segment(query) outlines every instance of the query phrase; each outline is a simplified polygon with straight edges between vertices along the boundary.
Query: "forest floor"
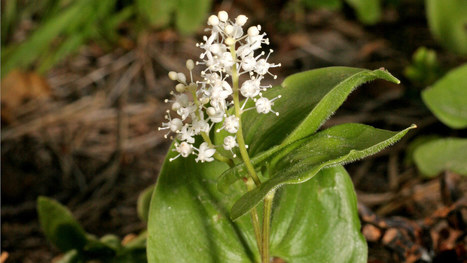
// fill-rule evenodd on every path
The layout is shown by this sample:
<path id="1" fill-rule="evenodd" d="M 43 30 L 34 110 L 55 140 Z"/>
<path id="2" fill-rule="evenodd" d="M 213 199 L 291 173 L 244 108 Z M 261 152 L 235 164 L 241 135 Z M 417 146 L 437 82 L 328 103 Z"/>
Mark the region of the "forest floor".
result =
<path id="1" fill-rule="evenodd" d="M 109 50 L 92 43 L 82 48 L 80 52 L 57 65 L 43 77 L 35 74 L 18 72 L 9 80 L 18 86 L 35 86 L 34 96 L 41 98 L 21 102 L 6 109 L 2 106 L 2 184 L 1 235 L 2 251 L 10 253 L 7 262 L 49 262 L 60 254 L 45 238 L 40 229 L 35 208 L 37 196 L 44 195 L 54 198 L 67 206 L 87 231 L 98 236 L 113 232 L 121 237 L 142 231 L 146 227 L 136 215 L 136 201 L 140 192 L 155 182 L 170 142 L 157 129 L 161 124 L 167 105 L 163 103 L 173 86 L 167 75 L 169 70 L 184 71 L 185 59 L 198 57 L 199 51 L 195 46 L 201 35 L 182 37 L 172 30 L 141 33 L 136 40 L 123 37 L 116 48 Z M 462 63 L 458 58 L 445 51 L 433 40 L 427 27 L 422 4 L 415 4 L 399 7 L 404 11 L 385 10 L 382 21 L 374 26 L 363 26 L 345 10 L 341 12 L 319 11 L 292 15 L 288 12 L 278 12 L 276 21 L 272 19 L 265 6 L 253 7 L 243 3 L 241 11 L 255 10 L 254 14 L 246 12 L 254 23 L 261 23 L 271 40 L 274 51 L 271 61 L 283 64 L 279 76 L 272 84 L 278 84 L 289 74 L 315 68 L 340 65 L 373 69 L 384 67 L 401 80 L 400 86 L 380 80 L 364 85 L 355 91 L 333 117 L 326 123 L 326 127 L 342 123 L 357 122 L 392 130 L 400 130 L 415 123 L 418 127 L 400 142 L 376 155 L 347 166 L 356 189 L 363 232 L 369 243 L 369 262 L 466 262 L 466 202 L 467 182 L 456 174 L 446 173 L 431 179 L 423 178 L 410 160 L 409 143 L 419 136 L 435 134 L 446 136 L 466 136 L 465 132 L 451 130 L 439 122 L 422 103 L 419 92 L 425 87 L 418 87 L 403 76 L 404 68 L 410 64 L 412 53 L 422 45 L 437 50 L 440 63 L 447 69 Z M 288 21 L 300 26 L 291 30 L 277 30 L 289 27 Z M 9 83 L 2 81 L 2 88 Z"/>

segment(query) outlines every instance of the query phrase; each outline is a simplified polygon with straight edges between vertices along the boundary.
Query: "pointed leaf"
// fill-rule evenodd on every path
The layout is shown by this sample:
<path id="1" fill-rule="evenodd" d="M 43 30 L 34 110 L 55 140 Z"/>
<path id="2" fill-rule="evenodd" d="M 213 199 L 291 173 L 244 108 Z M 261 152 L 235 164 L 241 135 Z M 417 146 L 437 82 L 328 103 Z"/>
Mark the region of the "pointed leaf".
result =
<path id="1" fill-rule="evenodd" d="M 412 126 L 400 132 L 395 132 L 378 129 L 362 124 L 342 124 L 328 129 L 311 136 L 308 138 L 306 143 L 289 151 L 283 151 L 271 161 L 272 170 L 270 179 L 261 184 L 261 186 L 245 194 L 232 207 L 231 218 L 236 219 L 248 212 L 260 202 L 268 192 L 285 184 L 297 184 L 305 182 L 318 173 L 321 169 L 335 165 L 348 163 L 376 153 L 398 141 L 411 129 L 416 127 Z"/>
<path id="2" fill-rule="evenodd" d="M 467 64 L 465 64 L 451 71 L 445 76 L 434 84 L 433 86 L 423 91 L 422 96 L 424 102 L 437 118 L 441 120 L 445 124 L 452 128 L 458 129 L 467 128 Z"/>
<path id="3" fill-rule="evenodd" d="M 73 249 L 81 250 L 86 244 L 87 240 L 85 232 L 68 209 L 53 199 L 42 197 L 38 197 L 37 206 L 41 227 L 47 238 L 51 242 L 62 251 L 66 252 L 67 251 Z"/>
<path id="4" fill-rule="evenodd" d="M 245 140 L 249 147 L 249 152 L 253 159 L 253 163 L 260 164 L 283 147 L 298 140 L 306 137 L 316 132 L 322 125 L 340 106 L 354 89 L 363 83 L 378 79 L 382 79 L 396 83 L 400 82 L 389 73 L 382 69 L 372 71 L 364 69 L 344 67 L 328 67 L 295 74 L 286 78 L 280 87 L 273 88 L 264 93 L 264 97 L 273 98 L 280 94 L 282 98 L 276 100 L 273 108 L 280 113 L 279 118 L 273 114 L 258 114 L 254 111 L 245 112 L 242 116 Z M 219 183 L 219 189 L 225 190 L 233 183 L 245 175 L 240 171 L 245 170 L 244 164 L 240 164 L 225 173 Z M 215 138 L 217 144 L 221 144 L 222 135 Z M 280 147 L 272 147 L 280 144 Z"/>
<path id="5" fill-rule="evenodd" d="M 457 138 L 446 138 L 444 139 L 438 139 L 430 141 L 417 147 L 414 152 L 414 160 L 419 170 L 425 175 L 429 177 L 432 177 L 437 175 L 444 171 L 451 171 L 462 175 L 467 176 L 467 139 Z"/>

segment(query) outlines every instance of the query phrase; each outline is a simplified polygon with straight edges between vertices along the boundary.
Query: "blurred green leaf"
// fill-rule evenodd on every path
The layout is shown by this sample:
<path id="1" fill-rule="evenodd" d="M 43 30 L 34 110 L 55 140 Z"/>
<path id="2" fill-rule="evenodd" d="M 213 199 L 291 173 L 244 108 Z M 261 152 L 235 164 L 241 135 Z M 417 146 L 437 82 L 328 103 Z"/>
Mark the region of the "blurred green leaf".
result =
<path id="1" fill-rule="evenodd" d="M 184 34 L 188 34 L 193 32 L 197 30 L 203 23 L 205 21 L 211 6 L 211 0 L 199 0 L 195 1 L 191 0 L 178 0 L 179 4 L 178 2 L 176 17 L 176 24 L 177 28 L 180 32 Z"/>
<path id="2" fill-rule="evenodd" d="M 74 218 L 69 210 L 53 199 L 41 196 L 37 201 L 37 206 L 41 227 L 47 238 L 51 242 L 63 252 L 73 249 L 81 250 L 86 245 L 87 241 L 85 232 L 78 222 Z"/>
<path id="3" fill-rule="evenodd" d="M 76 249 L 73 249 L 64 254 L 61 258 L 56 261 L 53 262 L 55 263 L 84 263 L 85 261 L 80 255 Z"/>
<path id="4" fill-rule="evenodd" d="M 467 139 L 455 138 L 446 138 L 444 139 L 439 139 L 431 141 L 417 147 L 414 153 L 414 159 L 417 166 L 421 173 L 429 177 L 435 176 L 444 171 L 449 171 L 457 173 L 461 175 L 467 176 Z"/>
<path id="5" fill-rule="evenodd" d="M 178 4 L 178 0 L 136 0 L 137 9 L 140 14 L 153 26 L 162 27 L 167 26 L 170 22 L 172 15 L 175 11 Z"/>
<path id="6" fill-rule="evenodd" d="M 108 234 L 106 235 L 105 235 L 100 238 L 100 242 L 110 247 L 114 250 L 117 251 L 121 249 L 121 241 L 116 235 L 112 234 Z"/>
<path id="7" fill-rule="evenodd" d="M 137 212 L 139 217 L 142 221 L 146 222 L 148 221 L 148 217 L 150 204 L 151 197 L 155 187 L 155 185 L 151 185 L 142 192 L 139 196 L 137 202 Z"/>
<path id="8" fill-rule="evenodd" d="M 350 123 L 332 127 L 309 137 L 297 147 L 284 148 L 271 162 L 271 178 L 262 183 L 260 186 L 242 196 L 232 207 L 231 216 L 234 220 L 248 212 L 254 207 L 272 190 L 286 184 L 298 184 L 306 182 L 318 173 L 321 169 L 355 161 L 376 153 L 393 144 L 399 140 L 411 129 L 416 127 L 414 125 L 400 132 L 395 132 L 378 129 L 366 125 Z"/>
<path id="9" fill-rule="evenodd" d="M 454 129 L 461 129 L 467 127 L 467 64 L 465 64 L 453 70 L 452 70 L 441 79 L 435 83 L 432 87 L 428 88 L 422 92 L 422 99 L 436 117 L 445 124 Z"/>
<path id="10" fill-rule="evenodd" d="M 414 158 L 413 156 L 415 151 L 417 147 L 430 141 L 432 141 L 440 138 L 440 136 L 438 135 L 429 135 L 423 136 L 417 136 L 414 140 L 410 142 L 406 149 L 406 153 L 404 160 L 404 165 L 407 166 L 412 165 L 414 162 Z"/>
<path id="11" fill-rule="evenodd" d="M 438 62 L 436 53 L 434 50 L 428 49 L 425 47 L 420 47 L 414 52 L 411 64 L 404 69 L 404 75 L 409 79 L 415 84 L 419 86 L 425 86 L 430 85 L 440 78 L 441 74 L 441 69 Z"/>
<path id="12" fill-rule="evenodd" d="M 462 55 L 467 55 L 467 1 L 463 0 L 425 0 L 428 23 L 432 33 L 439 42 L 448 49 Z"/>
<path id="13" fill-rule="evenodd" d="M 354 8 L 356 12 L 358 18 L 362 23 L 372 25 L 376 23 L 380 20 L 382 11 L 381 4 L 381 0 L 345 0 L 348 4 Z"/>

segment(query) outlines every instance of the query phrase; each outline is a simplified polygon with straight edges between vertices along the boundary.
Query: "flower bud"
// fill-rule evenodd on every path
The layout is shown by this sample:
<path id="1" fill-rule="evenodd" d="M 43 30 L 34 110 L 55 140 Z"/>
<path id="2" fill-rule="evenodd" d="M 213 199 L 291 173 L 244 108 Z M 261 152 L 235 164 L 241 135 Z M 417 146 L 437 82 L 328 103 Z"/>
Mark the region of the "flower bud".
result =
<path id="1" fill-rule="evenodd" d="M 228 13 L 225 11 L 221 11 L 218 13 L 218 17 L 220 21 L 225 22 L 228 20 Z"/>
<path id="2" fill-rule="evenodd" d="M 213 15 L 211 15 L 208 20 L 208 25 L 215 26 L 217 26 L 219 23 L 219 18 L 217 16 Z"/>
<path id="3" fill-rule="evenodd" d="M 225 43 L 225 44 L 230 46 L 231 45 L 235 44 L 235 40 L 233 38 L 230 37 L 226 38 Z"/>
<path id="4" fill-rule="evenodd" d="M 255 36 L 259 35 L 259 31 L 257 27 L 255 26 L 253 26 L 249 28 L 248 31 L 248 35 L 251 36 Z"/>
<path id="5" fill-rule="evenodd" d="M 240 26 L 242 26 L 247 22 L 248 18 L 244 15 L 240 15 L 238 16 L 237 16 L 236 20 L 236 24 Z"/>
<path id="6" fill-rule="evenodd" d="M 169 78 L 174 81 L 177 80 L 177 73 L 174 71 L 170 71 L 168 74 Z"/>
<path id="7" fill-rule="evenodd" d="M 186 65 L 187 69 L 191 71 L 192 70 L 194 69 L 194 64 L 193 60 L 190 59 L 186 61 Z"/>
<path id="8" fill-rule="evenodd" d="M 177 74 L 177 78 L 176 78 L 179 82 L 186 83 L 186 78 L 184 74 L 180 72 L 178 73 Z"/>
<path id="9" fill-rule="evenodd" d="M 186 86 L 184 84 L 180 83 L 176 85 L 175 88 L 177 92 L 181 93 L 185 92 L 186 88 Z"/>
<path id="10" fill-rule="evenodd" d="M 231 35 L 234 29 L 232 25 L 228 25 L 224 27 L 226 28 L 224 29 L 226 34 L 229 35 Z"/>

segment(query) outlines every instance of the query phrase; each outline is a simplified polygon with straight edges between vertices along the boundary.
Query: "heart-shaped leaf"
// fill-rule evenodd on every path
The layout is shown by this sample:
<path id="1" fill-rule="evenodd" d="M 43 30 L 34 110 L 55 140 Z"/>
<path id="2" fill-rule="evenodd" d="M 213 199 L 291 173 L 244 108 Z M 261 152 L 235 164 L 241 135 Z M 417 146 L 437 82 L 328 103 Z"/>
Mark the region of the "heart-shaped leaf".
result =
<path id="1" fill-rule="evenodd" d="M 450 171 L 467 176 L 467 139 L 457 138 L 446 138 L 444 139 L 438 139 L 430 141 L 417 147 L 414 152 L 414 160 L 419 170 L 425 175 L 431 177 L 435 176 L 444 171 Z"/>
<path id="2" fill-rule="evenodd" d="M 448 74 L 438 81 L 431 87 L 422 92 L 422 97 L 424 102 L 437 118 L 447 125 L 452 128 L 458 129 L 467 128 L 467 64 L 465 64 L 449 72 Z"/>
<path id="3" fill-rule="evenodd" d="M 87 238 L 84 230 L 76 220 L 68 209 L 53 199 L 41 196 L 37 201 L 37 209 L 41 226 L 47 238 L 51 242 L 62 251 L 67 251 L 73 249 L 81 250 L 87 244 Z"/>
<path id="4" fill-rule="evenodd" d="M 216 162 L 205 164 L 195 163 L 194 158 L 178 159 L 170 163 L 167 159 L 174 156 L 173 151 L 167 157 L 162 169 L 152 198 L 148 226 L 148 263 L 165 262 L 260 262 L 252 227 L 248 217 L 243 217 L 233 222 L 230 218 L 228 211 L 234 200 L 238 199 L 245 190 L 243 184 L 236 184 L 228 196 L 217 191 L 216 182 L 218 175 L 228 167 L 224 164 Z M 271 254 L 285 259 L 290 263 L 301 262 L 366 262 L 366 243 L 361 233 L 356 207 L 356 198 L 350 178 L 343 168 L 339 166 L 324 170 L 312 180 L 306 183 L 281 189 L 275 196 L 271 233 Z"/>
<path id="5" fill-rule="evenodd" d="M 249 147 L 249 152 L 253 159 L 253 164 L 259 165 L 280 149 L 296 141 L 304 138 L 316 132 L 329 117 L 338 109 L 353 90 L 364 83 L 377 79 L 382 79 L 396 83 L 400 82 L 384 69 L 372 70 L 344 67 L 328 67 L 295 74 L 286 78 L 280 87 L 275 87 L 264 93 L 264 97 L 273 98 L 281 94 L 282 98 L 275 101 L 274 108 L 280 113 L 280 117 L 270 114 L 259 114 L 253 111 L 246 112 L 242 115 L 245 140 Z M 245 176 L 245 169 L 244 164 L 239 164 L 230 171 L 225 173 L 219 183 L 219 189 L 224 192 L 231 184 Z M 217 144 L 222 144 L 222 135 L 214 137 Z"/>
<path id="6" fill-rule="evenodd" d="M 231 216 L 234 220 L 248 212 L 260 202 L 266 196 L 268 192 L 285 184 L 297 184 L 305 182 L 318 173 L 321 169 L 335 165 L 348 163 L 368 156 L 380 151 L 396 142 L 401 138 L 411 129 L 416 127 L 414 125 L 400 132 L 395 132 L 378 129 L 366 125 L 353 123 L 335 126 L 311 136 L 302 144 L 299 147 L 290 149 L 286 148 L 275 157 L 271 163 L 272 169 L 271 174 L 271 178 L 263 183 L 257 188 L 243 195 L 232 207 Z"/>

